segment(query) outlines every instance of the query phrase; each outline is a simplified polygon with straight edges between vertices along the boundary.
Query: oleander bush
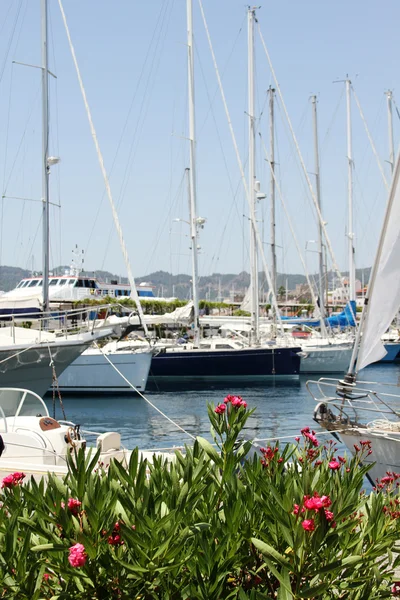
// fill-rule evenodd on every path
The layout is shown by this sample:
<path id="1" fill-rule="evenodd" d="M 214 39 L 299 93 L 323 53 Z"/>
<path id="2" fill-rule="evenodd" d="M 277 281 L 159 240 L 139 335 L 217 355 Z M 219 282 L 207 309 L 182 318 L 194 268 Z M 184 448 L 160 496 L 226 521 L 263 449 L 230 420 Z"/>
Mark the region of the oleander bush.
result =
<path id="1" fill-rule="evenodd" d="M 138 449 L 132 452 L 128 469 L 114 461 L 107 470 L 98 463 L 98 456 L 86 456 L 82 451 L 70 461 L 68 474 L 63 480 L 50 475 L 46 482 L 25 481 L 24 473 L 15 473 L 3 479 L 0 515 L 0 597 L 9 600 L 130 599 L 200 599 L 204 600 L 237 599 L 374 599 L 399 594 L 400 584 L 392 581 L 399 534 L 397 474 L 388 474 L 368 496 L 362 489 L 367 468 L 361 464 L 370 447 L 369 441 L 363 442 L 353 458 L 339 457 L 333 442 L 322 446 L 313 432 L 306 427 L 294 444 L 272 446 L 256 451 L 250 442 L 241 440 L 243 429 L 251 412 L 240 397 L 228 396 L 221 405 L 208 407 L 214 445 L 200 437 L 171 463 L 155 455 L 151 464 L 141 459 Z"/>

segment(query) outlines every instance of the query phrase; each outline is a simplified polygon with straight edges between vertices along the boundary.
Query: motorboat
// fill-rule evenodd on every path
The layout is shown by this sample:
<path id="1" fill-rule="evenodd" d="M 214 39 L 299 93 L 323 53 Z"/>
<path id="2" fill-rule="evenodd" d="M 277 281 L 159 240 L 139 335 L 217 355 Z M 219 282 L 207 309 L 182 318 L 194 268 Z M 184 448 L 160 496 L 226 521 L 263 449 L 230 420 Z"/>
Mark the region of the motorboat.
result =
<path id="1" fill-rule="evenodd" d="M 115 459 L 127 467 L 131 452 L 122 446 L 120 434 L 116 432 L 107 432 L 101 433 L 83 429 L 81 426 L 65 420 L 57 420 L 51 417 L 44 401 L 36 394 L 28 390 L 15 388 L 0 388 L 0 477 L 5 477 L 12 473 L 38 479 L 45 477 L 50 473 L 63 476 L 68 473 L 68 456 L 74 457 L 74 452 L 83 449 L 94 458 L 96 452 L 99 452 L 98 460 L 95 464 L 95 468 L 105 468 Z M 140 451 L 141 457 L 151 461 L 155 454 L 173 460 L 174 454 L 166 452 Z"/>

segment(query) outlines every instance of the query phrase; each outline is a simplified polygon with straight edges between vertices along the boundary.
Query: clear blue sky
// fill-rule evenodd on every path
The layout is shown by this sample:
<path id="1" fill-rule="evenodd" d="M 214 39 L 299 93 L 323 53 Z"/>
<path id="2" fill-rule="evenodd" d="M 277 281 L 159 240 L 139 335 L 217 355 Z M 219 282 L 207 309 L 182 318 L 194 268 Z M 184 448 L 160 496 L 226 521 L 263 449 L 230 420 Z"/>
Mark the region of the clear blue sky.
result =
<path id="1" fill-rule="evenodd" d="M 188 166 L 187 119 L 186 17 L 185 0 L 155 0 L 146 3 L 133 0 L 65 0 L 65 10 L 105 160 L 135 276 L 162 269 L 177 273 L 190 271 L 187 224 L 174 222 L 174 218 L 187 219 L 187 196 L 183 170 Z M 331 82 L 351 76 L 388 179 L 389 175 L 386 103 L 385 90 L 392 89 L 396 100 L 400 73 L 397 65 L 400 6 L 397 0 L 360 0 L 328 2 L 291 0 L 264 4 L 257 14 L 309 172 L 313 171 L 312 128 L 310 94 L 318 93 L 323 211 L 340 268 L 346 270 L 346 133 L 344 84 Z M 51 265 L 69 264 L 75 243 L 86 250 L 85 268 L 102 268 L 125 275 L 125 268 L 114 228 L 57 2 L 50 0 L 50 70 L 57 74 L 57 82 L 51 78 L 51 154 L 60 155 L 62 163 L 51 171 L 51 200 L 63 206 L 51 209 Z M 201 236 L 200 273 L 248 271 L 248 211 L 198 6 L 194 0 L 196 90 L 198 213 L 208 219 Z M 37 199 L 41 197 L 40 154 L 41 150 L 40 71 L 16 65 L 12 61 L 40 64 L 40 0 L 2 0 L 0 9 L 0 180 L 3 195 Z M 203 0 L 210 30 L 243 162 L 247 160 L 247 104 L 246 5 L 238 0 Z M 386 192 L 356 106 L 352 103 L 357 267 L 371 265 L 380 227 Z M 40 202 L 4 199 L 3 206 L 1 264 L 41 269 Z M 285 198 L 292 214 L 301 247 L 316 237 L 316 223 L 308 194 L 283 117 L 282 108 L 276 107 L 276 138 L 278 173 Z M 259 39 L 256 39 L 257 124 L 268 146 L 268 114 L 265 92 L 273 81 Z M 280 206 L 277 210 L 278 271 L 303 272 Z M 268 169 L 257 144 L 257 175 L 264 191 L 269 192 Z M 269 253 L 268 199 L 258 213 L 265 216 L 265 250 Z M 311 272 L 316 268 L 316 255 L 310 252 L 305 255 Z M 395 144 L 399 138 L 399 118 L 394 114 Z"/>

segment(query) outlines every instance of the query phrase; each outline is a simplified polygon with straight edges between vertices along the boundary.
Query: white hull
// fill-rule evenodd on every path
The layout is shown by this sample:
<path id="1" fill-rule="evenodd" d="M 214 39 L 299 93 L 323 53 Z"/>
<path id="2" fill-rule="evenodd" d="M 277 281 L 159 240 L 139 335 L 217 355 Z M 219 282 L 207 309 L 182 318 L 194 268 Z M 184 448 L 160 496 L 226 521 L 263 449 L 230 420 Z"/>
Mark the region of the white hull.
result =
<path id="1" fill-rule="evenodd" d="M 352 350 L 352 345 L 348 345 L 340 346 L 336 345 L 324 346 L 307 346 L 302 344 L 302 348 L 300 368 L 300 373 L 306 373 L 310 374 L 317 373 L 344 373 L 348 368 L 350 362 Z"/>
<path id="2" fill-rule="evenodd" d="M 117 372 L 100 351 L 89 349 L 76 359 L 64 372 L 58 379 L 61 392 L 74 393 L 104 393 L 135 392 L 132 388 Z M 108 352 L 107 357 L 130 383 L 139 391 L 144 391 L 146 386 L 151 363 L 152 355 L 150 351 L 145 352 L 119 351 L 117 352 Z"/>
<path id="3" fill-rule="evenodd" d="M 385 476 L 387 472 L 399 472 L 400 468 L 400 432 L 383 431 L 359 428 L 350 432 L 340 433 L 340 438 L 353 455 L 355 452 L 354 444 L 360 446 L 360 441 L 369 440 L 371 443 L 372 454 L 368 456 L 364 459 L 363 464 L 375 464 L 368 473 L 368 477 L 374 485 L 377 479 L 380 479 Z"/>
<path id="4" fill-rule="evenodd" d="M 71 342 L 43 344 L 35 345 L 26 350 L 16 347 L 9 349 L 0 349 L 0 383 L 1 387 L 23 387 L 32 391 L 42 397 L 45 394 L 52 382 L 53 376 L 52 368 L 49 363 L 53 360 L 56 373 L 61 374 L 92 342 L 90 336 L 86 342 Z"/>

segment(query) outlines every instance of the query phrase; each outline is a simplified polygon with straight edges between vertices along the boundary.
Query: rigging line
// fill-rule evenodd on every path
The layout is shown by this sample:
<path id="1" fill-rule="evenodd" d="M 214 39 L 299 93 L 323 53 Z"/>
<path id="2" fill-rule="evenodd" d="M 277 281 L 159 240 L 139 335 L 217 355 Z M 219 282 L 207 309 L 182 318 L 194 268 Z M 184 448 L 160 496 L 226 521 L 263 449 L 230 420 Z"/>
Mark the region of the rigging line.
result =
<path id="1" fill-rule="evenodd" d="M 150 105 L 150 100 L 152 90 L 149 92 L 150 85 L 154 86 L 161 58 L 162 51 L 168 31 L 174 2 L 169 6 L 170 0 L 167 0 L 166 8 L 156 45 L 142 100 L 138 118 L 136 124 L 131 144 L 125 171 L 120 189 L 118 201 L 118 207 L 120 208 L 123 202 L 130 176 L 129 167 L 132 167 L 138 148 L 134 148 L 139 142 Z M 167 11 L 169 7 L 169 13 L 167 18 Z"/>
<path id="2" fill-rule="evenodd" d="M 358 98 L 353 85 L 351 85 L 351 89 L 352 89 L 355 100 L 360 113 L 361 118 L 363 122 L 369 141 L 374 154 L 377 161 L 378 167 L 382 176 L 383 181 L 385 186 L 387 190 L 389 190 L 389 186 L 385 176 L 384 171 L 374 144 L 365 118 Z"/>
<path id="3" fill-rule="evenodd" d="M 309 194 L 307 184 L 302 176 L 303 171 L 299 159 L 298 154 L 292 144 L 290 144 L 290 151 L 288 153 L 284 161 L 286 165 L 284 169 L 281 165 L 280 174 L 280 179 L 283 179 L 282 175 L 294 168 L 298 170 L 301 177 L 300 181 L 300 185 L 304 195 L 303 202 L 308 204 L 311 209 L 311 215 L 317 225 L 318 223 L 318 217 L 314 211 L 312 201 Z M 290 143 L 291 136 L 289 136 L 290 130 L 288 127 L 287 120 L 283 118 L 281 105 L 277 100 L 276 102 L 277 112 L 282 121 L 287 138 Z M 294 166 L 292 168 L 291 166 L 292 161 Z M 305 109 L 307 109 L 307 105 Z"/>
<path id="4" fill-rule="evenodd" d="M 130 296 L 135 302 L 139 315 L 140 321 L 143 327 L 146 337 L 148 337 L 148 329 L 146 325 L 142 308 L 131 269 L 129 258 L 118 216 L 115 207 L 107 174 L 105 167 L 103 157 L 99 145 L 97 136 L 92 119 L 90 110 L 87 99 L 74 48 L 72 42 L 62 3 L 62 0 L 58 0 L 59 5 L 69 44 L 79 83 L 87 114 L 92 137 L 94 142 L 99 163 L 111 208 L 116 229 L 118 234 L 122 252 L 126 266 L 128 278 L 131 289 Z"/>
<path id="5" fill-rule="evenodd" d="M 4 60 L 2 65 L 0 69 L 0 83 L 1 83 L 4 73 L 8 58 L 11 48 L 14 37 L 15 32 L 18 22 L 22 6 L 23 0 L 20 0 L 19 5 L 12 29 L 9 39 L 8 43 Z"/>
<path id="6" fill-rule="evenodd" d="M 238 32 L 233 44 L 232 48 L 224 66 L 221 72 L 221 79 L 223 79 L 228 66 L 241 33 L 245 22 L 247 19 L 246 15 L 245 15 L 241 24 Z M 209 106 L 202 125 L 199 130 L 197 138 L 199 138 L 203 129 L 208 118 L 208 115 L 218 93 L 218 85 L 217 85 L 211 100 L 209 102 Z M 196 44 L 196 40 L 194 40 L 196 50 L 196 54 L 199 55 Z"/>
<path id="7" fill-rule="evenodd" d="M 249 209 L 251 210 L 251 200 L 241 159 L 227 103 L 213 47 L 203 7 L 202 0 L 198 0 L 210 50 L 212 57 L 223 104 L 231 135 L 245 193 Z M 259 233 L 257 223 L 253 221 L 252 226 L 260 253 L 263 266 L 268 283 L 273 305 L 277 315 L 280 328 L 283 330 L 277 298 L 273 288 L 270 274 L 268 269 L 261 237 Z"/>
<path id="8" fill-rule="evenodd" d="M 0 29 L 0 36 L 5 26 L 9 15 L 12 7 L 13 5 L 13 1 L 11 0 L 10 1 L 9 7 L 7 11 L 2 25 Z"/>
<path id="9" fill-rule="evenodd" d="M 40 212 L 40 215 L 38 225 L 34 236 L 32 242 L 29 252 L 27 255 L 26 259 L 25 259 L 23 264 L 29 265 L 29 260 L 32 255 L 34 246 L 35 244 L 38 233 L 41 227 L 42 221 L 42 212 Z"/>
<path id="10" fill-rule="evenodd" d="M 150 103 L 148 90 L 152 79 L 152 86 L 154 86 L 156 75 L 153 76 L 153 71 L 157 72 L 161 57 L 161 50 L 159 53 L 157 66 L 155 69 L 156 56 L 158 52 L 158 48 L 163 34 L 162 46 L 164 44 L 172 11 L 172 4 L 171 6 L 168 21 L 164 32 L 165 19 L 169 4 L 169 0 L 167 2 L 155 48 L 140 106 L 139 113 L 131 141 L 125 168 L 120 187 L 119 193 L 117 197 L 117 208 L 121 209 L 131 173 L 131 170 L 138 150 L 137 146 L 139 142 L 147 115 Z M 104 264 L 108 247 L 112 232 L 112 228 L 110 228 L 104 255 L 103 264 Z"/>
<path id="11" fill-rule="evenodd" d="M 7 191 L 16 163 L 19 153 L 23 144 L 29 123 L 38 99 L 40 88 L 41 90 L 41 84 L 39 83 L 36 94 L 35 98 L 31 106 L 22 136 L 15 155 L 14 161 L 11 168 L 8 179 L 5 185 L 3 192 L 3 196 L 7 195 Z"/>
<path id="12" fill-rule="evenodd" d="M 303 267 L 312 298 L 313 303 L 315 304 L 315 308 L 318 312 L 320 317 L 321 332 L 326 336 L 327 334 L 325 326 L 322 319 L 314 288 L 312 284 L 304 258 L 294 230 L 291 218 L 279 184 L 276 177 L 271 163 L 261 133 L 260 135 L 262 146 L 265 156 L 265 158 L 269 166 L 271 174 L 274 180 L 287 220 L 299 257 Z"/>
<path id="13" fill-rule="evenodd" d="M 260 37 L 275 83 L 277 92 L 280 98 L 288 123 L 299 157 L 310 192 L 324 235 L 331 257 L 333 266 L 341 282 L 342 277 L 338 266 L 336 260 L 330 240 L 321 211 L 318 205 L 318 202 L 316 197 L 305 165 L 302 156 L 299 145 L 290 120 L 279 84 L 262 34 L 259 21 L 257 24 Z"/>
<path id="14" fill-rule="evenodd" d="M 148 272 L 159 242 L 161 238 L 161 231 L 165 226 L 171 219 L 171 213 L 178 201 L 181 197 L 183 186 L 185 179 L 185 172 L 184 170 L 174 199 L 169 208 L 166 216 L 163 223 L 159 225 L 159 227 L 156 233 L 155 239 L 156 241 L 152 245 L 153 250 L 147 263 L 146 269 L 146 273 Z"/>
<path id="15" fill-rule="evenodd" d="M 151 39 L 148 45 L 144 60 L 129 108 L 120 136 L 110 170 L 110 178 L 112 176 L 122 143 L 129 121 L 133 108 L 145 70 L 150 54 L 150 52 L 161 17 L 163 9 L 163 4 L 158 15 Z M 98 208 L 87 243 L 85 253 L 86 253 L 90 244 L 101 209 L 105 194 L 104 190 Z"/>
<path id="16" fill-rule="evenodd" d="M 214 110 L 209 93 L 207 82 L 203 68 L 203 66 L 197 51 L 197 47 L 195 46 L 201 73 L 209 102 L 209 111 L 213 119 L 220 148 L 224 165 L 227 174 L 231 195 L 232 193 L 233 201 L 227 219 L 225 219 L 225 226 L 220 240 L 219 241 L 219 248 L 221 248 L 227 228 L 230 215 L 233 207 L 236 209 L 238 220 L 241 221 L 239 208 L 236 199 L 240 184 L 240 179 L 235 192 L 233 185 L 228 166 L 227 160 L 218 126 L 218 125 Z M 210 261 L 213 262 L 215 257 L 215 251 Z"/>
<path id="17" fill-rule="evenodd" d="M 339 109 L 345 92 L 345 87 L 341 85 L 341 92 L 330 122 L 327 129 L 324 137 L 322 141 L 320 153 L 321 157 L 321 159 L 324 152 L 325 146 L 331 133 L 333 126 L 336 120 Z"/>

